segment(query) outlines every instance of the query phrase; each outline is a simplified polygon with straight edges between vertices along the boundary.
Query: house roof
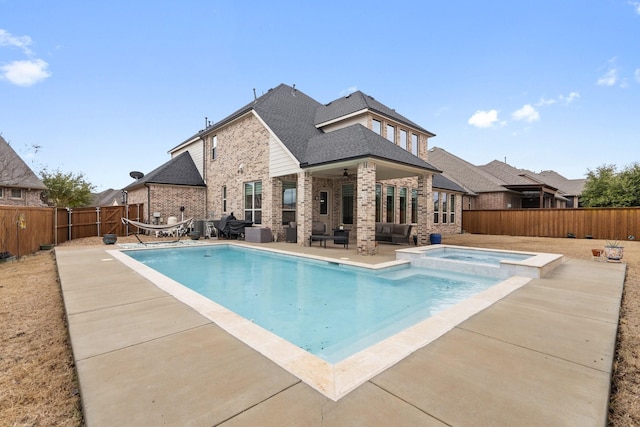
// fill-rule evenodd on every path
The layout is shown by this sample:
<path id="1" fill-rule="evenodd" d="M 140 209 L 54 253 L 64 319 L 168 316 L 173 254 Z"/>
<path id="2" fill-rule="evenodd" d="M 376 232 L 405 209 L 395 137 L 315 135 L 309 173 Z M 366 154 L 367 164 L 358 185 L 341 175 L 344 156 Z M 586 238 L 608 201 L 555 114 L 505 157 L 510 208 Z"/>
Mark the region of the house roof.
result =
<path id="1" fill-rule="evenodd" d="M 142 177 L 126 187 L 124 189 L 130 189 L 138 187 L 145 184 L 162 184 L 173 185 L 196 186 L 206 186 L 189 152 L 185 151 Z"/>
<path id="2" fill-rule="evenodd" d="M 533 176 L 527 174 L 527 171 L 515 168 L 507 163 L 496 160 L 494 160 L 485 165 L 478 166 L 479 168 L 500 179 L 508 185 L 538 185 L 543 184 L 543 182 L 534 178 Z"/>
<path id="3" fill-rule="evenodd" d="M 433 174 L 432 188 L 437 189 L 446 190 L 463 193 L 468 192 L 464 188 L 453 181 L 447 178 L 441 174 Z"/>
<path id="4" fill-rule="evenodd" d="M 0 186 L 7 187 L 32 189 L 35 190 L 46 190 L 47 188 L 44 184 L 5 140 L 1 135 L 0 137 Z"/>
<path id="5" fill-rule="evenodd" d="M 557 188 L 565 194 L 571 196 L 576 196 L 581 195 L 585 185 L 586 179 L 568 179 L 554 171 L 549 170 L 534 174 L 545 182 Z"/>
<path id="6" fill-rule="evenodd" d="M 122 190 L 107 189 L 99 193 L 92 194 L 93 202 L 93 206 L 110 206 L 114 204 L 112 203 L 116 200 L 119 205 L 122 199 Z"/>
<path id="7" fill-rule="evenodd" d="M 432 133 L 383 104 L 376 100 L 372 97 L 360 91 L 356 91 L 344 97 L 335 100 L 318 108 L 316 112 L 315 121 L 317 126 L 360 111 L 368 110 L 390 118 L 396 121 L 426 133 L 432 136 L 436 135 Z"/>
<path id="8" fill-rule="evenodd" d="M 429 132 L 361 92 L 357 92 L 348 97 L 341 98 L 325 106 L 297 89 L 286 84 L 281 84 L 217 122 L 189 138 L 177 147 L 195 139 L 215 132 L 220 128 L 253 110 L 301 164 L 307 166 L 340 161 L 350 158 L 360 158 L 369 155 L 390 161 L 436 171 L 434 167 L 391 143 L 375 133 L 364 135 L 353 128 L 346 131 L 334 131 L 326 133 L 316 127 L 318 118 L 333 116 L 338 112 L 347 110 L 368 108 L 433 135 Z M 347 134 L 360 139 L 356 141 L 346 138 Z"/>
<path id="9" fill-rule="evenodd" d="M 310 139 L 305 157 L 308 161 L 301 166 L 306 167 L 346 160 L 369 157 L 384 159 L 393 159 L 398 163 L 439 172 L 435 167 L 360 124 L 355 124 L 350 126 L 316 136 Z"/>
<path id="10" fill-rule="evenodd" d="M 471 194 L 490 192 L 506 191 L 505 182 L 472 164 L 438 147 L 433 147 L 429 152 L 429 162 L 442 170 L 445 177 L 455 182 Z"/>

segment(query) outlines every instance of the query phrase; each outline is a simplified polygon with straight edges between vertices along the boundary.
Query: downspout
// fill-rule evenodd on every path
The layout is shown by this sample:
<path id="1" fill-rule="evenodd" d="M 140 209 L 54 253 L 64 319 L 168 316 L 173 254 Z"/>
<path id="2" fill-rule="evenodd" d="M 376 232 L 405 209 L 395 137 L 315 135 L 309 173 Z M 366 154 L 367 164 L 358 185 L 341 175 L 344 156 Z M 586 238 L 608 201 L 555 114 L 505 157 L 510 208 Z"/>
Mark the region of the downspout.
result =
<path id="1" fill-rule="evenodd" d="M 148 214 L 147 223 L 150 224 L 151 224 L 151 214 L 150 199 L 151 201 L 150 194 L 150 188 L 148 185 L 148 183 L 144 183 L 144 185 L 147 189 L 147 208 Z"/>

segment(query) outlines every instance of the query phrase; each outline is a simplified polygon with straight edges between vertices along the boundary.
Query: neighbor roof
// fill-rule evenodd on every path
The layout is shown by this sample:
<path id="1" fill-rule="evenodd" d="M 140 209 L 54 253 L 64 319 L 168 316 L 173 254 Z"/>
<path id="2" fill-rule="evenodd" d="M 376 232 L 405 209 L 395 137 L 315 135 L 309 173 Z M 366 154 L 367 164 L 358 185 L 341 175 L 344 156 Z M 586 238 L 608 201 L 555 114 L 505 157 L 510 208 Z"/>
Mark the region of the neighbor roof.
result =
<path id="1" fill-rule="evenodd" d="M 0 186 L 7 187 L 32 189 L 35 190 L 46 190 L 47 188 L 44 184 L 5 140 L 1 135 L 0 137 Z"/>
<path id="2" fill-rule="evenodd" d="M 134 188 L 148 183 L 173 185 L 196 186 L 206 186 L 189 152 L 185 151 L 144 176 L 133 183 L 124 188 L 127 189 Z"/>

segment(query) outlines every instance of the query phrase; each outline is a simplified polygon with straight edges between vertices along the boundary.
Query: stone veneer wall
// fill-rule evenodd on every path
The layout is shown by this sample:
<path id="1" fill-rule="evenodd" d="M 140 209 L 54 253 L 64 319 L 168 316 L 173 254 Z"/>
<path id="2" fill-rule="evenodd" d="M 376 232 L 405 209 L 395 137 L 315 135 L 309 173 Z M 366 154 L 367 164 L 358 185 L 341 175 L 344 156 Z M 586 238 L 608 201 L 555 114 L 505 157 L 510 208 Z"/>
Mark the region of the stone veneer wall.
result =
<path id="1" fill-rule="evenodd" d="M 25 206 L 40 207 L 47 206 L 42 202 L 41 197 L 42 190 L 34 190 L 22 189 L 22 196 L 19 200 L 11 197 L 11 188 L 6 188 L 5 186 L 3 193 L 3 197 L 0 197 L 0 205 L 11 206 Z"/>
<path id="2" fill-rule="evenodd" d="M 176 216 L 179 221 L 182 217 L 181 206 L 185 207 L 184 214 L 184 218 L 207 219 L 205 204 L 206 191 L 204 187 L 176 186 L 156 184 L 149 184 L 150 198 L 148 198 L 147 187 L 142 187 L 129 191 L 128 196 L 128 203 L 133 204 L 140 203 L 144 204 L 144 212 L 142 217 L 145 222 L 149 220 L 149 213 L 160 212 L 163 223 L 166 223 L 168 216 Z M 154 219 L 151 215 L 151 223 Z"/>
<path id="3" fill-rule="evenodd" d="M 206 165 L 207 201 L 207 212 L 213 212 L 216 219 L 233 212 L 236 218 L 244 220 L 244 183 L 262 181 L 262 227 L 278 228 L 273 211 L 276 207 L 273 203 L 279 196 L 281 192 L 273 188 L 269 173 L 269 142 L 270 134 L 253 113 L 249 113 L 215 132 L 218 142 L 216 159 L 211 159 L 211 139 L 209 135 L 205 140 Z M 227 209 L 223 210 L 222 195 L 222 190 L 225 185 L 227 189 Z"/>

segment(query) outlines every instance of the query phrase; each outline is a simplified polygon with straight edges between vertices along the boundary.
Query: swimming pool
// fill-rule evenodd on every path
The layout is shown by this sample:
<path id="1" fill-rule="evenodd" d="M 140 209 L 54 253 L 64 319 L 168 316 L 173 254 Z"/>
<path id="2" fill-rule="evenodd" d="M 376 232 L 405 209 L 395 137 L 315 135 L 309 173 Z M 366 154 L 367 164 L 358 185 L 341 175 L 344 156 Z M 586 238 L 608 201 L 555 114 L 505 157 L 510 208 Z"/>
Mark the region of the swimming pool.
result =
<path id="1" fill-rule="evenodd" d="M 330 399 L 336 401 L 365 382 L 446 333 L 470 317 L 528 283 L 532 279 L 525 277 L 510 277 L 466 299 L 404 329 L 336 363 L 330 363 L 273 333 L 218 303 L 204 296 L 148 266 L 130 257 L 135 250 L 106 250 L 107 253 L 138 273 L 143 278 L 212 321 L 216 325 L 266 357 Z M 329 265 L 356 267 L 371 272 L 382 270 L 387 267 L 396 267 L 410 263 L 398 255 L 404 250 L 396 250 L 396 260 L 373 264 L 369 264 L 347 259 L 336 259 L 262 246 L 258 250 L 278 256 L 290 256 L 311 258 Z M 200 245 L 247 247 L 240 242 L 200 242 Z M 190 267 L 182 262 L 176 269 L 183 270 Z M 215 257 L 206 257 L 212 263 L 216 263 Z M 396 275 L 401 269 L 395 269 Z"/>
<path id="2" fill-rule="evenodd" d="M 468 249 L 445 247 L 441 247 L 436 249 L 424 252 L 424 257 L 433 257 L 458 261 L 462 261 L 493 265 L 499 265 L 501 261 L 509 260 L 516 261 L 521 261 L 533 257 L 535 254 L 531 254 L 508 252 L 501 252 L 484 250 Z"/>
<path id="3" fill-rule="evenodd" d="M 132 251 L 127 254 L 133 258 L 303 349 L 330 363 L 334 364 L 360 351 L 448 308 L 498 283 L 499 279 L 438 270 L 429 270 L 408 264 L 379 270 L 374 270 L 331 262 L 307 259 L 242 247 L 219 245 L 214 246 Z"/>

